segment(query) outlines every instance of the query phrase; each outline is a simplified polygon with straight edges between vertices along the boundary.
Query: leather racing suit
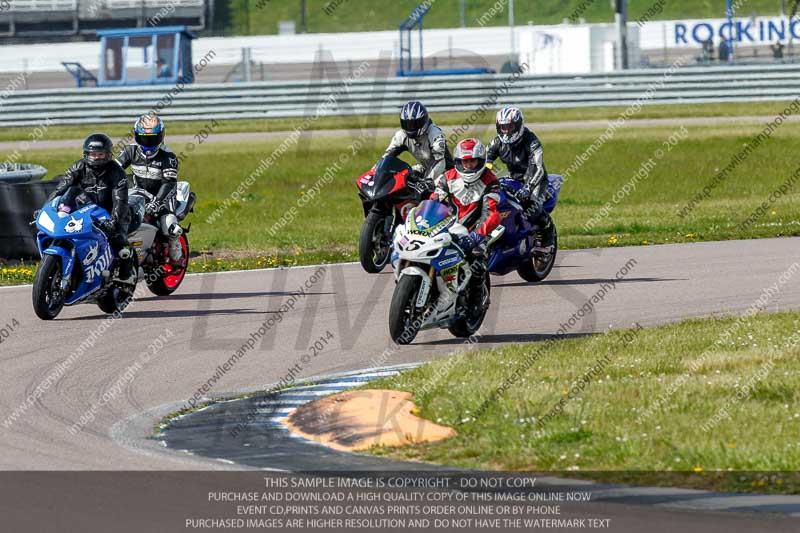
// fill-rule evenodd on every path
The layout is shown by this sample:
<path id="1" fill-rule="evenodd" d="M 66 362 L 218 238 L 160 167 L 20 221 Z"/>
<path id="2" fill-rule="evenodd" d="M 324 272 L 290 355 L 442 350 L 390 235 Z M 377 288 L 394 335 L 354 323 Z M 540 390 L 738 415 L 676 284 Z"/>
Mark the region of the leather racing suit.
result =
<path id="1" fill-rule="evenodd" d="M 136 144 L 130 144 L 125 146 L 116 160 L 123 169 L 132 167 L 134 186 L 144 189 L 155 197 L 150 208 L 152 213 L 158 217 L 160 230 L 169 240 L 170 260 L 179 261 L 182 257 L 182 251 L 180 237 L 182 230 L 175 215 L 178 168 L 179 164 L 177 156 L 164 146 L 151 158 L 146 157 L 141 151 Z"/>
<path id="2" fill-rule="evenodd" d="M 60 182 L 47 201 L 51 201 L 58 196 L 62 196 L 60 203 L 72 207 L 92 203 L 101 207 L 109 212 L 113 229 L 107 231 L 109 243 L 116 254 L 128 245 L 127 233 L 130 222 L 130 210 L 128 204 L 128 197 L 127 176 L 120 166 L 112 160 L 101 168 L 89 166 L 83 158 L 72 164 L 62 176 Z"/>
<path id="3" fill-rule="evenodd" d="M 405 151 L 410 152 L 419 163 L 412 167 L 416 178 L 422 185 L 421 189 L 428 192 L 433 191 L 435 184 L 435 180 L 447 170 L 453 168 L 453 158 L 446 144 L 446 140 L 443 131 L 431 121 L 427 127 L 426 131 L 417 138 L 410 138 L 402 128 L 396 132 L 383 155 L 396 157 Z"/>
<path id="4" fill-rule="evenodd" d="M 530 200 L 522 204 L 530 221 L 545 227 L 549 222 L 549 218 L 543 210 L 544 203 L 548 200 L 547 183 L 548 185 L 547 173 L 543 159 L 543 149 L 539 138 L 525 126 L 522 136 L 514 143 L 508 144 L 501 142 L 500 137 L 496 135 L 491 141 L 487 150 L 487 163 L 492 163 L 499 157 L 506 166 L 509 172 L 509 177 L 519 182 L 530 191 Z"/>

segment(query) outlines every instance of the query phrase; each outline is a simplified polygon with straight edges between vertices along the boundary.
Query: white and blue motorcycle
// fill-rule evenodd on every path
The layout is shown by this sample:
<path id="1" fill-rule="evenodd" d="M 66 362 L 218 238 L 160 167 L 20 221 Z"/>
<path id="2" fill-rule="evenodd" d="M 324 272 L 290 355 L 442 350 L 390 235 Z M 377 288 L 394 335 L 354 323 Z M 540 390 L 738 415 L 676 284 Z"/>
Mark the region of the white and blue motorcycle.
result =
<path id="1" fill-rule="evenodd" d="M 471 337 L 480 327 L 488 310 L 490 291 L 490 278 L 487 270 L 482 283 L 471 283 L 474 273 L 458 241 L 468 235 L 468 229 L 457 221 L 457 217 L 450 206 L 433 200 L 426 200 L 410 211 L 404 224 L 397 227 L 394 234 L 392 260 L 396 281 L 389 314 L 389 327 L 392 340 L 399 344 L 409 344 L 421 330 L 436 328 L 447 328 L 455 337 Z M 488 238 L 485 245 L 489 246 L 502 236 L 505 228 L 500 225 Z"/>

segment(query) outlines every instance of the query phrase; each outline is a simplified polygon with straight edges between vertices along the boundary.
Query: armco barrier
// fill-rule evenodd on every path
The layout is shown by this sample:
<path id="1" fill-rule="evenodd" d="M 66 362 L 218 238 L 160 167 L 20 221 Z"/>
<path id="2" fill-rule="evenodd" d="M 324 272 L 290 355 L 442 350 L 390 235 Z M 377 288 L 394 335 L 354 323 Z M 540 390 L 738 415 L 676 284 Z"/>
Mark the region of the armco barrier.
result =
<path id="1" fill-rule="evenodd" d="M 393 113 L 408 99 L 421 99 L 432 111 L 460 111 L 505 105 L 558 108 L 582 106 L 625 106 L 644 98 L 646 102 L 656 104 L 780 100 L 791 100 L 800 95 L 800 65 L 772 65 L 768 66 L 703 67 L 683 67 L 668 71 L 653 69 L 576 76 L 566 75 L 524 75 L 511 81 L 508 74 L 411 78 L 363 79 L 344 81 L 271 82 L 191 85 L 180 88 L 154 87 L 66 89 L 19 91 L 0 101 L 0 126 L 33 126 L 49 118 L 55 124 L 109 123 L 130 122 L 138 115 L 155 108 L 165 117 L 175 120 L 235 119 Z"/>

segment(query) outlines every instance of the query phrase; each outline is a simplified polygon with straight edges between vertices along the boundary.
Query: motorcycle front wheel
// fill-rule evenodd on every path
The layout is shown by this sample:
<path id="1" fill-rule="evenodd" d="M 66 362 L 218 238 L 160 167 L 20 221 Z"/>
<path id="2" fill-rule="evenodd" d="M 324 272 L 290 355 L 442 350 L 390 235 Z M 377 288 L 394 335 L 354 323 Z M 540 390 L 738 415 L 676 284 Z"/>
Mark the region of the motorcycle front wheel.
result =
<path id="1" fill-rule="evenodd" d="M 416 302 L 421 283 L 421 277 L 413 275 L 402 276 L 395 287 L 389 311 L 389 329 L 392 340 L 397 344 L 404 345 L 411 343 L 418 333 L 421 325 L 417 315 Z"/>
<path id="2" fill-rule="evenodd" d="M 173 264 L 170 262 L 163 264 L 156 270 L 146 272 L 145 280 L 147 286 L 151 293 L 158 296 L 168 296 L 177 290 L 185 277 L 188 266 L 189 256 L 190 250 L 187 236 L 184 232 L 180 237 L 183 254 L 180 264 Z"/>
<path id="3" fill-rule="evenodd" d="M 33 285 L 32 296 L 33 307 L 36 315 L 43 320 L 51 320 L 57 317 L 64 305 L 64 295 L 61 289 L 62 272 L 61 257 L 53 255 L 45 255 L 37 268 Z"/>
<path id="4" fill-rule="evenodd" d="M 387 225 L 392 223 L 392 214 L 386 214 L 372 209 L 368 214 L 362 227 L 359 240 L 359 259 L 364 270 L 368 273 L 380 273 L 389 261 L 392 247 L 391 238 L 391 228 L 387 229 Z"/>
<path id="5" fill-rule="evenodd" d="M 485 276 L 484 292 L 479 309 L 470 310 L 469 316 L 465 317 L 460 317 L 451 324 L 448 329 L 453 336 L 460 338 L 468 338 L 475 334 L 481 326 L 485 318 L 488 308 L 487 302 L 490 296 L 491 283 L 488 271 Z"/>

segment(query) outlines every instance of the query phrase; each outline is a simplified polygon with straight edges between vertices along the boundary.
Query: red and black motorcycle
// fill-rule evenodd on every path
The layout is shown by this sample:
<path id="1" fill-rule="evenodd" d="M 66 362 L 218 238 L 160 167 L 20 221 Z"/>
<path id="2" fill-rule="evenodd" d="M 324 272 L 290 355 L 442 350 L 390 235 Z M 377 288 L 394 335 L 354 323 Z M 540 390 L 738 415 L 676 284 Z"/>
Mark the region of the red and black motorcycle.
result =
<path id="1" fill-rule="evenodd" d="M 388 156 L 381 159 L 374 168 L 356 179 L 360 198 L 363 204 L 365 219 L 359 239 L 359 257 L 362 266 L 367 273 L 378 273 L 386 266 L 391 256 L 393 232 L 398 225 L 404 223 L 407 212 L 421 201 L 421 192 L 408 180 L 413 168 L 407 163 L 395 157 Z"/>

